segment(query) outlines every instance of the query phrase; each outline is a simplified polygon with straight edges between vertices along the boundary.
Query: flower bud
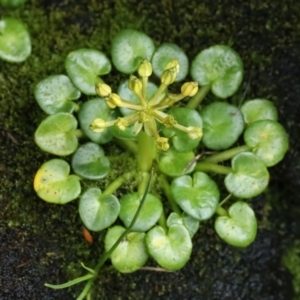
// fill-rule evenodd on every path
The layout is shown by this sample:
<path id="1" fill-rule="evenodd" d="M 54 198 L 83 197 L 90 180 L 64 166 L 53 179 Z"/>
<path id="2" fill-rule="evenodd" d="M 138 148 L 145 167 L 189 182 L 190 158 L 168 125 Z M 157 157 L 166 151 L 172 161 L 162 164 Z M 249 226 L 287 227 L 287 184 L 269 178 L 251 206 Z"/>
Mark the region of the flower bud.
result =
<path id="1" fill-rule="evenodd" d="M 93 131 L 93 132 L 97 132 L 98 133 L 103 132 L 103 131 L 106 127 L 106 123 L 103 119 L 97 118 L 95 119 L 94 120 L 91 124 L 90 123 L 89 129 Z"/>
<path id="2" fill-rule="evenodd" d="M 187 131 L 188 135 L 191 139 L 197 139 L 202 137 L 203 133 L 200 127 L 195 127 L 189 126 L 191 127 L 187 127 Z"/>
<path id="3" fill-rule="evenodd" d="M 137 94 L 139 94 L 142 90 L 142 83 L 136 76 L 132 75 L 131 74 L 128 82 L 128 88 Z"/>
<path id="4" fill-rule="evenodd" d="M 164 69 L 165 70 L 172 68 L 175 68 L 176 74 L 177 77 L 177 73 L 178 74 L 180 70 L 180 66 L 178 60 L 173 60 L 169 62 Z"/>
<path id="5" fill-rule="evenodd" d="M 162 137 L 158 137 L 156 140 L 156 145 L 158 150 L 167 151 L 169 148 L 168 138 Z"/>
<path id="6" fill-rule="evenodd" d="M 162 84 L 166 85 L 167 86 L 171 84 L 175 81 L 177 74 L 176 67 L 171 67 L 173 68 L 166 69 L 163 73 L 161 77 L 161 80 Z"/>
<path id="7" fill-rule="evenodd" d="M 143 77 L 147 77 L 151 76 L 152 72 L 152 66 L 150 62 L 149 61 L 145 59 L 146 60 L 143 60 L 138 69 L 138 72 L 139 76 Z"/>
<path id="8" fill-rule="evenodd" d="M 96 85 L 96 91 L 97 95 L 99 95 L 101 97 L 108 97 L 111 93 L 112 91 L 110 86 L 104 83 L 99 83 L 97 84 Z"/>
<path id="9" fill-rule="evenodd" d="M 111 108 L 115 108 L 116 106 L 120 106 L 122 105 L 122 101 L 119 95 L 118 95 L 114 93 L 112 93 L 107 99 L 106 101 L 107 105 Z"/>
<path id="10" fill-rule="evenodd" d="M 198 83 L 196 82 L 188 82 L 184 83 L 181 87 L 181 93 L 186 97 L 191 97 L 195 95 L 198 91 Z"/>

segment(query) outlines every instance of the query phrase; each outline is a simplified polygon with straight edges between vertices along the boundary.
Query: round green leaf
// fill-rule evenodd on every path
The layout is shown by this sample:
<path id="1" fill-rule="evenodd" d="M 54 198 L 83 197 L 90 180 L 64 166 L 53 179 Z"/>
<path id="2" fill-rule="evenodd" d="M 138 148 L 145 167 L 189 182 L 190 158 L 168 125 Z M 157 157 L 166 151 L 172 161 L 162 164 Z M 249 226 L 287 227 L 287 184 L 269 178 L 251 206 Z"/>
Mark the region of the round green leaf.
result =
<path id="1" fill-rule="evenodd" d="M 173 197 L 176 202 L 182 209 L 186 213 L 194 218 L 199 221 L 208 219 L 214 214 L 216 209 L 219 202 L 219 192 L 218 188 L 216 184 L 207 174 L 200 172 L 195 172 L 192 177 L 186 175 L 177 178 L 172 181 L 171 186 L 171 192 Z"/>
<path id="2" fill-rule="evenodd" d="M 192 151 L 188 152 L 177 152 L 175 149 L 171 148 L 169 150 L 162 152 L 159 161 L 159 167 L 160 171 L 169 176 L 175 177 L 191 173 L 193 170 L 196 164 L 196 162 L 191 162 L 194 158 L 194 154 Z"/>
<path id="3" fill-rule="evenodd" d="M 201 138 L 191 139 L 187 133 L 181 130 L 174 128 L 169 128 L 163 127 L 163 134 L 170 139 L 175 149 L 180 152 L 184 152 L 191 151 L 199 145 Z M 192 126 L 193 127 L 198 127 L 202 128 L 202 120 L 199 114 L 196 110 L 182 107 L 172 107 L 168 112 L 168 114 L 173 116 L 178 123 L 179 124 L 186 127 Z"/>
<path id="4" fill-rule="evenodd" d="M 173 60 L 177 60 L 179 63 L 180 69 L 175 81 L 181 81 L 185 79 L 188 73 L 189 66 L 189 62 L 187 57 L 183 50 L 175 44 L 169 43 L 164 43 L 157 48 L 154 53 L 151 61 L 153 69 L 153 73 L 158 77 L 160 78 L 166 66 L 169 62 Z"/>
<path id="5" fill-rule="evenodd" d="M 221 102 L 215 102 L 208 105 L 201 110 L 200 114 L 202 118 L 203 122 L 203 134 L 202 141 L 205 146 L 210 149 L 217 150 L 222 150 L 227 149 L 233 145 L 237 141 L 239 137 L 242 133 L 244 129 L 244 121 L 243 116 L 239 109 L 236 107 L 227 103 Z"/>
<path id="6" fill-rule="evenodd" d="M 146 235 L 146 243 L 149 253 L 159 265 L 166 269 L 171 270 L 177 270 L 183 267 L 189 259 L 191 254 L 192 248 L 192 244 L 190 235 L 188 231 L 184 225 L 177 224 L 173 224 L 166 233 L 162 227 L 156 226 L 149 231 Z"/>
<path id="7" fill-rule="evenodd" d="M 83 177 L 88 179 L 97 180 L 106 177 L 110 171 L 110 163 L 108 159 L 105 155 L 103 149 L 97 144 L 90 142 L 79 147 L 74 154 L 72 158 L 72 167 L 75 173 Z"/>
<path id="8" fill-rule="evenodd" d="M 82 194 L 80 198 L 79 205 L 79 211 L 80 217 L 85 226 L 89 229 L 93 231 L 100 231 L 112 225 L 116 220 L 118 216 L 120 209 L 120 205 L 118 199 L 113 195 L 103 195 L 100 189 L 96 188 L 90 188 Z"/>
<path id="9" fill-rule="evenodd" d="M 100 75 L 108 74 L 111 70 L 111 64 L 109 60 L 104 53 L 97 50 L 91 49 L 79 49 L 68 54 L 65 63 L 66 70 L 68 75 L 76 87 L 83 93 L 87 95 L 96 95 L 95 87 L 96 83 L 101 82 Z"/>
<path id="10" fill-rule="evenodd" d="M 256 236 L 257 232 L 257 223 L 256 218 L 254 212 L 250 206 L 246 202 L 239 201 L 231 205 L 228 211 L 229 216 L 219 216 L 215 221 L 215 229 L 220 238 L 227 242 L 229 244 L 238 247 L 246 247 L 250 245 L 254 240 Z"/>
<path id="11" fill-rule="evenodd" d="M 35 141 L 40 148 L 45 151 L 54 154 L 61 156 L 65 156 L 75 152 L 78 146 L 78 140 L 76 135 L 77 121 L 73 115 L 68 113 L 57 113 L 49 116 L 41 122 L 35 133 Z"/>
<path id="12" fill-rule="evenodd" d="M 123 99 L 126 100 L 135 104 L 141 104 L 141 103 L 137 95 L 132 91 L 128 88 L 128 80 L 125 81 L 119 85 L 117 94 Z M 150 82 L 147 83 L 147 87 L 146 96 L 149 101 L 151 98 L 156 92 L 158 88 L 154 83 Z M 130 109 L 122 107 L 120 107 L 120 110 L 123 116 L 127 116 L 137 111 Z M 164 93 L 160 99 L 159 97 L 160 100 L 163 96 L 164 98 Z"/>
<path id="13" fill-rule="evenodd" d="M 246 152 L 236 155 L 232 160 L 232 172 L 228 174 L 225 178 L 225 185 L 228 191 L 237 197 L 242 198 L 251 198 L 256 196 L 263 192 L 267 186 L 269 181 L 269 174 L 267 169 L 264 163 L 257 156 L 252 153 Z"/>
<path id="14" fill-rule="evenodd" d="M 276 165 L 280 161 L 282 160 L 284 156 L 288 149 L 289 145 L 288 136 L 283 126 L 276 121 L 268 120 L 260 120 L 252 123 L 245 131 L 244 136 L 244 140 L 247 145 L 252 148 L 252 152 L 260 158 L 268 167 Z"/>
<path id="15" fill-rule="evenodd" d="M 81 192 L 81 188 L 80 184 L 79 179 L 76 175 L 69 175 L 70 167 L 68 163 L 63 160 L 59 159 L 53 159 L 48 161 L 41 166 L 37 172 L 34 179 L 34 189 L 40 198 L 48 202 L 59 204 L 64 204 L 69 202 L 77 198 Z"/>
<path id="16" fill-rule="evenodd" d="M 55 114 L 59 112 L 73 112 L 75 104 L 72 100 L 77 100 L 81 95 L 80 91 L 76 89 L 68 77 L 64 75 L 52 75 L 39 82 L 36 86 L 34 92 L 35 98 L 42 110 L 48 114 Z"/>
<path id="17" fill-rule="evenodd" d="M 89 128 L 91 123 L 97 118 L 104 119 L 102 120 L 107 121 L 110 119 L 110 115 L 111 109 L 107 105 L 104 99 L 100 98 L 95 98 L 84 103 L 80 108 L 78 115 L 78 117 L 81 129 L 86 136 L 92 141 L 99 144 L 104 144 L 108 142 L 112 139 L 112 135 L 107 127 L 102 132 L 98 133 L 94 132 Z"/>
<path id="18" fill-rule="evenodd" d="M 270 120 L 277 121 L 278 117 L 277 109 L 276 108 L 271 101 L 263 99 L 255 99 L 247 101 L 242 105 L 241 110 L 242 114 L 243 112 L 244 119 L 246 124 L 250 124 L 256 121 L 261 120 Z"/>
<path id="19" fill-rule="evenodd" d="M 198 81 L 199 85 L 211 85 L 213 94 L 221 98 L 226 98 L 233 95 L 236 92 L 242 81 L 243 75 L 243 64 L 238 54 L 230 47 L 223 45 L 216 45 L 202 51 L 196 56 L 191 65 L 191 75 L 194 81 Z"/>
<path id="20" fill-rule="evenodd" d="M 189 232 L 189 233 L 191 237 L 192 238 L 199 228 L 199 221 L 184 212 L 180 217 L 177 213 L 173 212 L 169 215 L 169 216 L 167 220 L 167 226 L 170 227 L 175 224 L 177 224 L 184 225 Z"/>
<path id="21" fill-rule="evenodd" d="M 160 200 L 151 194 L 147 194 L 146 198 L 139 215 L 137 220 L 134 225 L 132 229 L 134 231 L 144 232 L 148 230 L 156 224 L 163 211 L 162 205 Z M 130 193 L 123 196 L 120 200 L 121 206 L 121 210 L 119 216 L 127 228 L 129 226 L 137 210 L 141 200 L 144 196 L 137 193 Z"/>
<path id="22" fill-rule="evenodd" d="M 112 51 L 111 51 L 113 63 L 118 70 L 123 73 L 128 74 L 134 73 L 137 69 L 142 61 L 142 60 L 146 59 L 150 60 L 155 49 L 154 41 L 148 36 L 145 33 L 131 29 L 126 29 L 121 31 L 113 38 L 112 43 Z"/>
<path id="23" fill-rule="evenodd" d="M 28 58 L 31 53 L 31 42 L 29 34 L 26 28 L 22 22 L 14 18 L 2 18 L 0 21 L 0 58 L 9 62 L 16 63 L 23 62 Z"/>
<path id="24" fill-rule="evenodd" d="M 145 242 L 145 233 L 131 232 L 121 242 L 113 252 L 110 257 L 113 265 L 119 272 L 124 273 L 130 273 L 135 271 L 139 269 L 147 262 L 148 258 L 148 254 Z M 109 251 L 114 244 L 122 234 L 126 230 L 120 226 L 114 226 L 113 228 L 109 229 L 105 237 L 105 252 Z"/>

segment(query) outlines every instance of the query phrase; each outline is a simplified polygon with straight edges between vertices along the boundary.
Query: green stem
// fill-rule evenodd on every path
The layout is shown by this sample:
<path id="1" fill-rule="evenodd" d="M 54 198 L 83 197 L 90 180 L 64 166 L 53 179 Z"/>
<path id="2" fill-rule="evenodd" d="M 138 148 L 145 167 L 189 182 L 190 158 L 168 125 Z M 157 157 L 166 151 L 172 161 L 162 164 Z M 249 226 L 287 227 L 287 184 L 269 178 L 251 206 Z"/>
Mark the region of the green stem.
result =
<path id="1" fill-rule="evenodd" d="M 231 198 L 232 194 L 230 194 L 222 200 L 219 204 L 219 206 L 222 206 L 224 204 Z"/>
<path id="2" fill-rule="evenodd" d="M 136 155 L 138 152 L 138 147 L 136 143 L 132 141 L 128 140 L 116 139 L 115 140 L 117 143 L 118 144 L 124 149 Z"/>
<path id="3" fill-rule="evenodd" d="M 165 195 L 166 196 L 170 206 L 173 212 L 177 213 L 180 217 L 181 216 L 181 212 L 176 202 L 175 202 L 171 192 L 170 186 L 167 180 L 166 176 L 162 175 L 160 177 L 160 183 Z"/>
<path id="4" fill-rule="evenodd" d="M 207 172 L 211 172 L 220 174 L 224 174 L 226 175 L 232 172 L 232 170 L 230 167 L 222 166 L 217 164 L 204 162 L 200 162 L 198 163 L 197 163 L 194 170 L 197 171 Z"/>
<path id="5" fill-rule="evenodd" d="M 127 228 L 119 238 L 109 250 L 109 251 L 105 252 L 99 261 L 94 270 L 94 276 L 88 280 L 88 281 L 84 289 L 77 299 L 78 300 L 83 300 L 86 295 L 87 295 L 93 284 L 98 275 L 99 272 L 101 268 L 105 262 L 110 256 L 112 253 L 126 236 L 131 230 L 133 227 L 138 217 L 144 203 L 147 195 L 149 191 L 150 185 L 152 179 L 153 173 L 153 169 L 150 174 L 148 183 L 145 192 L 138 208 L 130 224 Z"/>
<path id="6" fill-rule="evenodd" d="M 164 211 L 163 211 L 158 221 L 159 226 L 161 226 L 167 234 L 168 230 L 165 214 Z"/>
<path id="7" fill-rule="evenodd" d="M 167 86 L 162 83 L 161 84 L 155 94 L 150 100 L 148 103 L 149 106 L 151 106 L 155 104 L 156 104 L 156 102 L 159 96 L 164 93 L 164 92 L 167 87 Z"/>
<path id="8" fill-rule="evenodd" d="M 155 145 L 154 138 L 147 135 L 144 131 L 140 131 L 138 135 L 138 158 L 137 156 L 139 170 L 143 172 L 149 172 L 152 166 L 153 161 L 156 155 L 156 149 Z"/>
<path id="9" fill-rule="evenodd" d="M 236 155 L 242 152 L 247 152 L 251 151 L 251 147 L 250 147 L 246 145 L 242 145 L 244 146 L 239 146 L 222 152 L 212 155 L 202 160 L 201 161 L 201 162 L 205 162 L 216 163 L 224 161 L 232 158 Z"/>
<path id="10" fill-rule="evenodd" d="M 210 90 L 211 89 L 211 85 L 204 85 L 206 86 L 202 86 L 196 94 L 196 95 L 192 97 L 186 105 L 185 107 L 193 109 L 196 109 L 205 97 Z"/>
<path id="11" fill-rule="evenodd" d="M 150 174 L 148 172 L 144 172 L 140 175 L 142 176 L 142 180 L 139 182 L 138 187 L 138 193 L 140 194 L 144 194 L 144 193 L 146 189 Z"/>
<path id="12" fill-rule="evenodd" d="M 93 278 L 94 275 L 90 273 L 80 277 L 79 277 L 66 283 L 59 285 L 54 285 L 45 283 L 47 284 L 44 285 L 53 289 L 61 289 L 66 288 L 79 283 L 83 281 L 89 280 L 89 279 Z"/>
<path id="13" fill-rule="evenodd" d="M 124 182 L 124 181 L 133 176 L 133 174 L 128 172 L 121 176 L 116 179 L 108 185 L 102 194 L 103 195 L 110 195 L 114 193 Z"/>
<path id="14" fill-rule="evenodd" d="M 220 216 L 229 216 L 228 212 L 223 208 L 220 206 L 218 206 L 216 210 L 216 213 Z"/>
<path id="15" fill-rule="evenodd" d="M 142 95 L 144 98 L 145 99 L 146 99 L 147 85 L 148 81 L 148 77 L 142 77 Z"/>

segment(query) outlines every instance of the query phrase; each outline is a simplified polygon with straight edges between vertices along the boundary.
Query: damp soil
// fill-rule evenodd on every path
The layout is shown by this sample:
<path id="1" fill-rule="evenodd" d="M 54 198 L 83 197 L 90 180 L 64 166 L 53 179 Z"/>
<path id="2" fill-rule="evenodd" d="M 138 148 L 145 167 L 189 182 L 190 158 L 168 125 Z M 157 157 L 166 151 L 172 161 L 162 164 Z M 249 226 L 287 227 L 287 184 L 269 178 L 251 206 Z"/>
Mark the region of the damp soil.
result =
<path id="1" fill-rule="evenodd" d="M 28 0 L 24 8 L 13 11 L 0 10 L 0 16 L 15 16 L 27 23 L 33 41 L 33 53 L 25 63 L 16 65 L 0 61 L 0 299 L 7 300 L 25 299 L 40 300 L 56 299 L 60 300 L 76 299 L 83 285 L 63 290 L 54 290 L 44 287 L 45 282 L 56 284 L 65 282 L 83 274 L 80 261 L 93 268 L 101 253 L 103 242 L 103 234 L 93 233 L 94 242 L 91 246 L 82 238 L 82 226 L 77 213 L 76 202 L 63 206 L 50 205 L 37 198 L 32 187 L 32 181 L 37 168 L 50 157 L 38 149 L 33 140 L 33 134 L 39 123 L 45 116 L 36 104 L 33 97 L 33 87 L 40 80 L 51 74 L 64 73 L 64 59 L 68 52 L 81 47 L 93 47 L 108 53 L 111 39 L 121 28 L 134 28 L 144 31 L 158 43 L 173 42 L 182 47 L 191 59 L 201 50 L 213 44 L 230 44 L 243 58 L 245 72 L 244 81 L 237 95 L 237 99 L 267 98 L 279 108 L 280 120 L 290 135 L 290 150 L 282 162 L 270 170 L 271 178 L 270 186 L 265 194 L 252 200 L 251 204 L 257 215 L 259 223 L 258 235 L 254 243 L 246 249 L 236 249 L 225 244 L 214 234 L 212 221 L 204 223 L 194 239 L 194 247 L 191 259 L 183 269 L 174 273 L 144 270 L 126 276 L 108 270 L 100 276 L 95 286 L 93 299 L 126 299 L 269 300 L 291 300 L 295 298 L 292 276 L 282 263 L 282 258 L 285 252 L 299 236 L 300 228 L 299 190 L 300 186 L 300 95 L 300 2 L 289 0 L 244 1 L 230 0 L 208 1 L 187 0 L 145 1 L 70 1 L 46 1 Z M 117 83 L 120 79 L 113 71 L 106 80 Z M 156 267 L 150 260 L 149 265 Z"/>

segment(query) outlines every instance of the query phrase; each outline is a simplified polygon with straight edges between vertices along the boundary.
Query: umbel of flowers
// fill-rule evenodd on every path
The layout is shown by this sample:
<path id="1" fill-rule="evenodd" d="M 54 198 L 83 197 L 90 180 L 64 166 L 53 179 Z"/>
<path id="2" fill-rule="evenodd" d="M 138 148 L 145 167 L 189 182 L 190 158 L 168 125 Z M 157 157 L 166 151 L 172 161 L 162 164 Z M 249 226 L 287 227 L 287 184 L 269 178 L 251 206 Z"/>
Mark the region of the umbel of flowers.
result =
<path id="1" fill-rule="evenodd" d="M 104 98 L 107 104 L 110 108 L 121 107 L 130 109 L 134 112 L 124 117 L 119 117 L 115 120 L 105 121 L 99 118 L 95 119 L 90 126 L 90 129 L 95 132 L 103 132 L 104 129 L 111 126 L 117 126 L 120 130 L 124 131 L 126 127 L 133 125 L 132 131 L 135 136 L 143 129 L 147 135 L 154 137 L 157 149 L 165 151 L 169 149 L 169 145 L 168 138 L 160 136 L 157 127 L 157 122 L 168 128 L 175 128 L 187 133 L 191 139 L 197 139 L 202 137 L 202 129 L 199 127 L 189 126 L 187 127 L 179 124 L 173 116 L 162 111 L 171 107 L 177 102 L 186 97 L 192 97 L 198 92 L 198 82 L 187 82 L 182 85 L 180 94 L 176 94 L 166 93 L 167 87 L 174 82 L 179 71 L 180 66 L 177 60 L 170 61 L 166 66 L 161 76 L 161 85 L 153 96 L 149 100 L 146 95 L 148 79 L 152 72 L 152 65 L 148 60 L 144 60 L 138 68 L 138 72 L 140 79 L 133 75 L 131 75 L 128 82 L 128 86 L 138 97 L 140 104 L 135 104 L 128 100 L 121 98 L 118 94 L 113 93 L 110 86 L 104 83 L 98 83 L 96 87 L 96 91 L 99 96 Z"/>

